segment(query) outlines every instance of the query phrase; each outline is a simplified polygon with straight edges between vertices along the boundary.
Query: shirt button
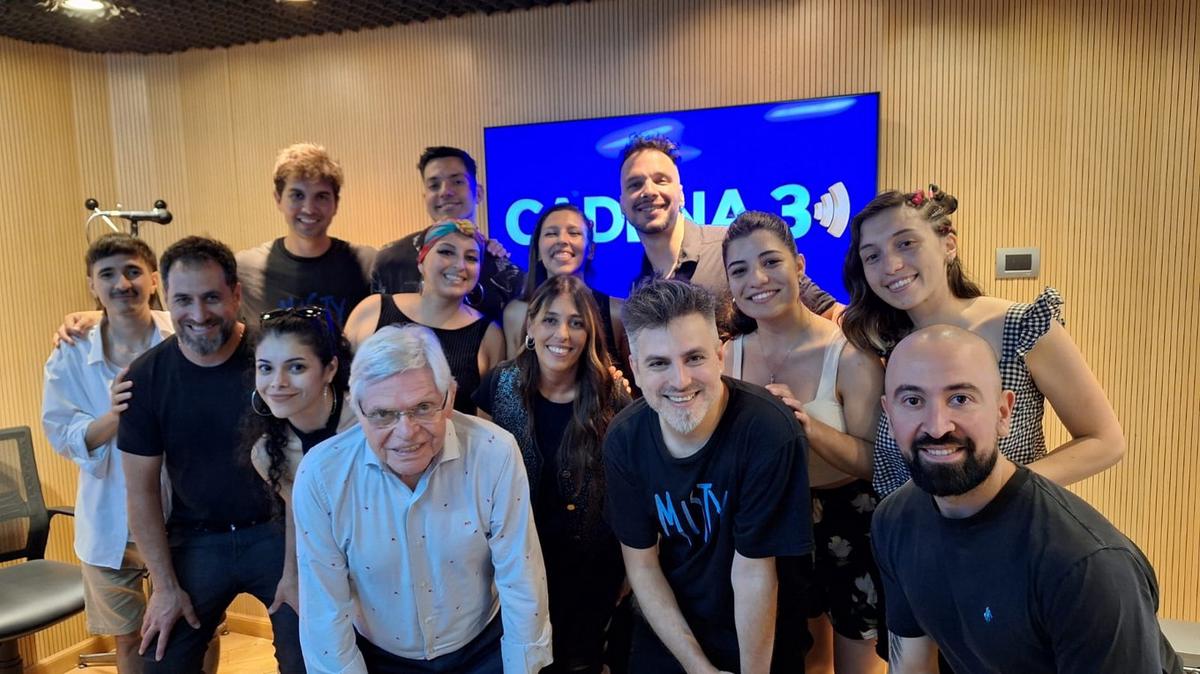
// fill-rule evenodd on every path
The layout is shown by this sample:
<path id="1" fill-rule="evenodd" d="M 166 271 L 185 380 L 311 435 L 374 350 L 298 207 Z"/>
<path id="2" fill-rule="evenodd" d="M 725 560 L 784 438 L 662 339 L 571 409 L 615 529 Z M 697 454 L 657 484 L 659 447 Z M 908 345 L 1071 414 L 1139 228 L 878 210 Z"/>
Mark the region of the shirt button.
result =
<path id="1" fill-rule="evenodd" d="M 566 505 L 566 510 L 571 511 L 577 510 L 575 504 L 570 503 Z"/>

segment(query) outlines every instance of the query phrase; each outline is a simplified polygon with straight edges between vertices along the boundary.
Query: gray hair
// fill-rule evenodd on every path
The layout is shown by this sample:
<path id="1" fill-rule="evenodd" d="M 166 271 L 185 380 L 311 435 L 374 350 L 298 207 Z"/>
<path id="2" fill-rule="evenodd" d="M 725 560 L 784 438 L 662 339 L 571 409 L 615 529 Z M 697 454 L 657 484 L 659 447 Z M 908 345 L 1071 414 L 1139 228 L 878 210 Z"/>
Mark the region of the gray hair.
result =
<path id="1" fill-rule="evenodd" d="M 715 313 L 716 301 L 712 292 L 700 286 L 676 279 L 653 279 L 636 287 L 623 305 L 621 316 L 626 331 L 631 352 L 636 357 L 635 351 L 638 335 L 642 330 L 666 327 L 674 319 L 691 314 L 699 314 L 713 324 L 713 330 L 716 335 Z"/>
<path id="2" fill-rule="evenodd" d="M 431 371 L 438 391 L 445 394 L 454 380 L 442 348 L 435 334 L 427 327 L 415 324 L 385 326 L 365 340 L 359 347 L 352 362 L 349 381 L 349 390 L 352 402 L 358 406 L 364 387 L 403 372 L 428 367 Z"/>

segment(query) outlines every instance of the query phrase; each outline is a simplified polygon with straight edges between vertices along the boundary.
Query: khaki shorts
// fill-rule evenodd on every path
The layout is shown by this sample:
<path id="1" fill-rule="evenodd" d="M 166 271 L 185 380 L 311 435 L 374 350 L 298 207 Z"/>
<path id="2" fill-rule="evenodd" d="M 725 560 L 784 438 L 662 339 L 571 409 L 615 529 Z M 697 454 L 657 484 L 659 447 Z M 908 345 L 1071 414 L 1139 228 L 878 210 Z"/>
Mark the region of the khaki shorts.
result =
<path id="1" fill-rule="evenodd" d="M 143 561 L 133 543 L 128 543 L 120 570 L 86 564 L 81 565 L 84 584 L 85 612 L 88 631 L 93 634 L 108 635 L 122 635 L 140 632 L 147 599 L 143 587 L 143 580 L 147 572 Z"/>

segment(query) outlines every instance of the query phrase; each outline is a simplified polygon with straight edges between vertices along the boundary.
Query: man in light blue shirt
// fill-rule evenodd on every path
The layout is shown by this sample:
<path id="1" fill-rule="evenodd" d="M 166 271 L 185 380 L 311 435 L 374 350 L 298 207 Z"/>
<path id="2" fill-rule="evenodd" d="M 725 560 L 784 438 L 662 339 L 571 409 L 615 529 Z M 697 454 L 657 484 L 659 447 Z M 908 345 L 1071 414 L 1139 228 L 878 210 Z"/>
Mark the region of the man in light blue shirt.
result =
<path id="1" fill-rule="evenodd" d="M 351 369 L 350 398 L 361 424 L 312 449 L 300 465 L 293 491 L 300 590 L 301 641 L 308 672 L 453 672 L 465 674 L 533 674 L 551 662 L 551 636 L 543 561 L 529 503 L 527 478 L 517 444 L 510 434 L 491 423 L 452 410 L 456 389 L 440 344 L 429 328 L 387 326 L 361 344 Z"/>

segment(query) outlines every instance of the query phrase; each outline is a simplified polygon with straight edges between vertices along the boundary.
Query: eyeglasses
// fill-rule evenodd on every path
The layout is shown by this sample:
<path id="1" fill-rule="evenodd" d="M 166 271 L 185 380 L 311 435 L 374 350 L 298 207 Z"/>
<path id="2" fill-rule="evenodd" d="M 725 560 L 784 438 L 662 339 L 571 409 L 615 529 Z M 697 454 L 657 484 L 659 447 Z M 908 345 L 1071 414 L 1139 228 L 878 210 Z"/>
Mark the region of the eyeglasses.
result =
<path id="1" fill-rule="evenodd" d="M 358 404 L 360 412 L 368 425 L 375 430 L 388 430 L 397 426 L 402 418 L 407 417 L 414 423 L 428 423 L 434 420 L 438 414 L 443 411 L 448 401 L 448 390 L 441 404 L 429 402 L 424 402 L 406 410 L 396 410 L 378 409 L 368 413 L 362 407 L 360 401 Z"/>
<path id="2" fill-rule="evenodd" d="M 264 322 L 279 318 L 286 316 L 294 316 L 312 319 L 319 319 L 324 322 L 327 318 L 327 313 L 324 307 L 316 305 L 309 305 L 305 306 L 295 306 L 276 309 L 262 313 L 259 321 Z"/>

